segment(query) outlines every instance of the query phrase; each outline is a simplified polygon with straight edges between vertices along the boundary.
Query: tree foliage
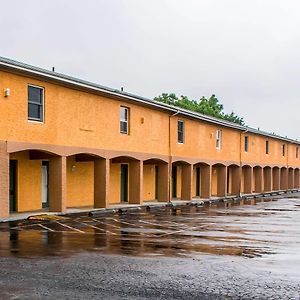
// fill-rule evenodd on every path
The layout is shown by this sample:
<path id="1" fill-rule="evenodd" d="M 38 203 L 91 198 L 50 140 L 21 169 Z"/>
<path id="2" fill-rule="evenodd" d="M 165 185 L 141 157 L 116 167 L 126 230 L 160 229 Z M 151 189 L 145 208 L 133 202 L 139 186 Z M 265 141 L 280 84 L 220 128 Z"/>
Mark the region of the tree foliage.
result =
<path id="1" fill-rule="evenodd" d="M 162 102 L 174 106 L 193 111 L 222 119 L 242 125 L 245 125 L 243 117 L 240 117 L 233 112 L 233 111 L 229 114 L 225 114 L 223 105 L 222 105 L 214 94 L 210 98 L 201 97 L 199 101 L 189 99 L 185 96 L 181 96 L 179 98 L 173 93 L 167 94 L 169 93 L 163 93 L 154 99 L 155 101 Z"/>

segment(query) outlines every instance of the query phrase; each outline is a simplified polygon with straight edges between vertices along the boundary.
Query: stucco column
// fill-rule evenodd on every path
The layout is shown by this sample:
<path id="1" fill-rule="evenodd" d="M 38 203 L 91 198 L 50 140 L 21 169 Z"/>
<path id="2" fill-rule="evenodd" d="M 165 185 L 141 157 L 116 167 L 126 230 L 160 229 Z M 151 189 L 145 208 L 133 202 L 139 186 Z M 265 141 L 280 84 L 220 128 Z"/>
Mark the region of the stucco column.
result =
<path id="1" fill-rule="evenodd" d="M 294 187 L 294 171 L 291 167 L 289 170 L 288 168 L 288 189 L 293 189 Z"/>
<path id="2" fill-rule="evenodd" d="M 226 196 L 227 178 L 227 167 L 225 166 L 218 166 L 217 169 L 217 196 L 220 197 L 224 197 Z"/>
<path id="3" fill-rule="evenodd" d="M 109 182 L 110 176 L 110 161 L 109 159 L 105 159 L 99 158 L 94 161 L 94 207 L 97 208 L 106 208 L 108 205 Z"/>
<path id="4" fill-rule="evenodd" d="M 273 189 L 274 191 L 279 190 L 280 190 L 280 169 L 278 168 L 273 168 L 272 173 L 273 181 L 272 179 L 273 183 Z"/>
<path id="5" fill-rule="evenodd" d="M 159 164 L 158 167 L 158 196 L 157 194 L 158 199 L 156 199 L 160 202 L 168 202 L 169 200 L 170 193 L 169 192 L 169 164 Z"/>
<path id="6" fill-rule="evenodd" d="M 181 195 L 181 199 L 184 200 L 192 200 L 192 190 L 193 172 L 193 165 L 185 164 L 183 165 L 182 166 L 182 178 Z"/>
<path id="7" fill-rule="evenodd" d="M 200 189 L 201 189 L 200 193 L 200 197 L 203 198 L 207 198 L 207 199 L 211 197 L 211 177 L 212 167 L 208 165 L 201 165 L 200 182 Z"/>
<path id="8" fill-rule="evenodd" d="M 255 167 L 253 170 L 253 176 L 255 177 L 255 181 L 254 192 L 257 193 L 261 193 L 262 191 L 263 175 L 263 169 L 260 167 Z"/>
<path id="9" fill-rule="evenodd" d="M 143 161 L 130 161 L 129 166 L 129 203 L 132 204 L 142 204 L 143 202 Z"/>
<path id="10" fill-rule="evenodd" d="M 280 175 L 280 189 L 282 190 L 286 190 L 288 187 L 288 170 L 285 168 L 281 168 Z"/>
<path id="11" fill-rule="evenodd" d="M 65 212 L 66 208 L 66 198 L 67 194 L 66 181 L 66 156 L 60 157 L 54 157 L 50 159 L 49 164 L 49 211 L 54 212 Z"/>
<path id="12" fill-rule="evenodd" d="M 244 167 L 243 166 L 244 176 L 244 193 L 247 194 L 252 194 L 252 187 L 253 171 L 252 167 L 248 166 Z"/>
<path id="13" fill-rule="evenodd" d="M 0 146 L 0 219 L 3 218 L 8 218 L 9 216 L 9 153 L 7 153 L 6 148 L 6 143 L 1 141 Z"/>
<path id="14" fill-rule="evenodd" d="M 272 169 L 268 167 L 263 169 L 263 175 L 264 189 L 265 193 L 267 191 L 271 191 L 272 189 Z"/>
<path id="15" fill-rule="evenodd" d="M 232 175 L 231 180 L 232 178 L 231 187 L 231 194 L 234 195 L 239 195 L 240 193 L 240 179 L 241 181 L 240 174 L 240 167 L 233 167 L 232 170 Z"/>

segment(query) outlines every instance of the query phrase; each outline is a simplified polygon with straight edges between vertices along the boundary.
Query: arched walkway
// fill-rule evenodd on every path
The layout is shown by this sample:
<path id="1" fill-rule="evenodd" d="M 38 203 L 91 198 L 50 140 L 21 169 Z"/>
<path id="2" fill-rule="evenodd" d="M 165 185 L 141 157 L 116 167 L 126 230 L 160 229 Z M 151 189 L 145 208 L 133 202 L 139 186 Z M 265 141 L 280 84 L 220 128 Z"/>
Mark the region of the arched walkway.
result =
<path id="1" fill-rule="evenodd" d="M 280 171 L 279 167 L 273 167 L 272 172 L 272 186 L 274 191 L 276 191 L 280 190 Z"/>
<path id="2" fill-rule="evenodd" d="M 142 204 L 143 200 L 143 161 L 132 157 L 126 156 L 118 156 L 120 157 L 115 157 L 110 160 L 110 179 L 109 200 L 109 204 L 129 203 L 130 204 Z"/>
<path id="3" fill-rule="evenodd" d="M 294 188 L 298 189 L 300 186 L 300 178 L 299 174 L 300 176 L 299 168 L 296 168 L 294 172 Z"/>
<path id="4" fill-rule="evenodd" d="M 222 197 L 226 196 L 226 183 L 227 181 L 226 176 L 227 178 L 226 166 L 222 164 L 214 164 L 212 167 L 212 174 L 211 191 L 211 195 L 214 196 Z"/>
<path id="5" fill-rule="evenodd" d="M 251 194 L 252 192 L 252 167 L 248 165 L 244 165 L 242 168 L 242 173 L 241 188 L 241 192 L 245 194 Z"/>
<path id="6" fill-rule="evenodd" d="M 283 190 L 287 190 L 288 188 L 288 171 L 286 167 L 282 167 L 280 170 L 280 189 Z"/>
<path id="7" fill-rule="evenodd" d="M 253 192 L 257 193 L 261 193 L 262 191 L 263 172 L 262 167 L 258 166 L 255 166 L 253 169 Z"/>
<path id="8" fill-rule="evenodd" d="M 293 189 L 294 187 L 294 169 L 290 167 L 288 170 L 288 189 Z"/>
<path id="9" fill-rule="evenodd" d="M 35 149 L 9 153 L 9 168 L 10 182 L 9 191 L 10 195 L 9 212 L 16 212 L 35 211 L 43 209 L 49 209 L 49 211 L 60 212 L 65 211 L 66 195 L 65 189 L 66 175 L 66 158 L 47 151 Z"/>
<path id="10" fill-rule="evenodd" d="M 264 192 L 268 192 L 272 190 L 272 171 L 271 167 L 267 166 L 263 168 L 263 190 Z"/>
<path id="11" fill-rule="evenodd" d="M 193 170 L 193 166 L 190 164 L 184 161 L 177 161 L 172 163 L 172 170 L 171 189 L 171 193 L 172 199 L 191 200 L 192 200 L 192 192 Z"/>
<path id="12" fill-rule="evenodd" d="M 148 159 L 143 162 L 143 201 L 151 201 L 168 202 L 169 198 L 169 167 L 168 163 L 159 159 Z"/>
<path id="13" fill-rule="evenodd" d="M 196 163 L 193 168 L 193 197 L 200 198 L 210 198 L 211 186 L 211 168 L 209 164 L 203 163 L 199 162 L 201 163 Z"/>
<path id="14" fill-rule="evenodd" d="M 77 153 L 67 157 L 67 207 L 87 207 L 102 208 L 106 207 L 108 198 L 107 189 L 109 182 L 109 161 L 106 159 L 97 155 L 89 153 Z"/>
<path id="15" fill-rule="evenodd" d="M 237 165 L 231 165 L 227 167 L 227 194 L 232 195 L 236 195 L 234 196 L 240 195 L 240 180 L 241 176 L 240 171 L 240 167 Z"/>

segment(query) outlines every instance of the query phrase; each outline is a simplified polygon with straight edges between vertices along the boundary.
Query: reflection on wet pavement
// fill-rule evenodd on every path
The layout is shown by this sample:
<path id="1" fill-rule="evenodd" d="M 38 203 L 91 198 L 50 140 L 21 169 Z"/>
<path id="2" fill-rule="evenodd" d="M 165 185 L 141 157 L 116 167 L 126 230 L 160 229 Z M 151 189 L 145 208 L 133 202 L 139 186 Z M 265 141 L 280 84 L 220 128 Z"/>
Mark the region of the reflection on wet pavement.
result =
<path id="1" fill-rule="evenodd" d="M 86 215 L 78 216 L 59 221 L 23 221 L 0 224 L 0 256 L 5 257 L 13 256 L 18 257 L 68 256 L 85 251 L 91 251 L 112 254 L 147 256 L 159 255 L 170 256 L 191 256 L 198 253 L 204 253 L 226 255 L 235 255 L 249 257 L 256 257 L 272 255 L 297 255 L 300 241 L 300 200 L 296 195 L 292 197 L 280 198 L 268 198 L 243 200 L 235 203 L 222 203 L 215 205 L 199 207 L 186 205 L 176 209 L 172 208 L 154 208 L 107 214 L 95 214 L 90 217 Z"/>

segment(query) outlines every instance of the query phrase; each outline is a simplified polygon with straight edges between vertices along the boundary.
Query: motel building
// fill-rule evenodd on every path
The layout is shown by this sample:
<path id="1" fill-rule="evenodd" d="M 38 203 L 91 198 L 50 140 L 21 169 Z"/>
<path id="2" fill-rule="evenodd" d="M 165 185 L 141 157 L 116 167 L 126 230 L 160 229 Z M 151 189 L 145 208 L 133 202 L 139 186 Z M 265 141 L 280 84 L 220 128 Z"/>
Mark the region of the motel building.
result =
<path id="1" fill-rule="evenodd" d="M 297 141 L 171 106 L 138 96 L 4 58 L 0 58 L 0 220 L 4 220 L 13 214 L 42 211 L 57 212 L 67 212 L 73 208 L 85 209 L 113 207 L 119 204 L 140 204 L 154 202 L 168 202 L 176 199 L 190 201 L 194 199 L 220 197 L 294 189 L 298 189 L 300 184 L 299 169 L 299 142 Z"/>

